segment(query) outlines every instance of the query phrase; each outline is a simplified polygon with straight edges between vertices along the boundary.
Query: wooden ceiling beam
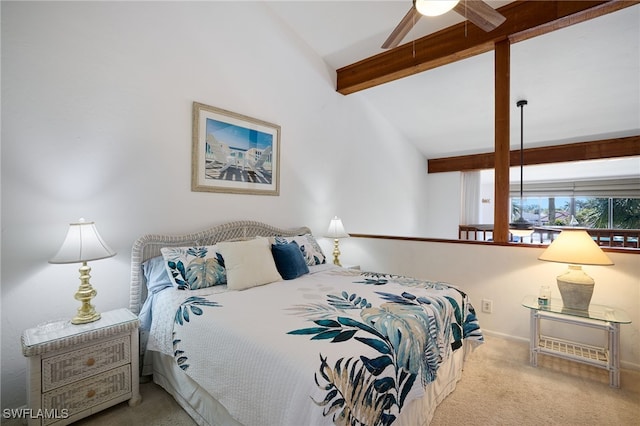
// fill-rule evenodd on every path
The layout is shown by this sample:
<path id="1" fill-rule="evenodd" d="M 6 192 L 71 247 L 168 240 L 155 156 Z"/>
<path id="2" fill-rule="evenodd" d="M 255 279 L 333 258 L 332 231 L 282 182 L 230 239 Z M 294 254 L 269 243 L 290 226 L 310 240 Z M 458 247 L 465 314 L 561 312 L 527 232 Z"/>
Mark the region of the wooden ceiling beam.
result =
<path id="1" fill-rule="evenodd" d="M 610 0 L 606 1 L 558 1 L 517 1 L 497 9 L 508 19 L 494 31 L 486 32 L 470 23 L 461 23 L 341 68 L 337 70 L 337 91 L 345 95 L 369 88 L 493 50 L 496 42 L 508 38 L 513 43 L 543 34 L 638 4 L 639 1 Z"/>
<path id="2" fill-rule="evenodd" d="M 633 156 L 640 156 L 640 135 L 594 141 L 524 149 L 524 156 L 523 161 L 524 165 L 533 165 L 610 158 Z M 495 169 L 495 153 L 482 153 L 478 154 L 432 159 L 428 159 L 428 173 L 434 173 L 458 171 L 467 171 L 487 169 Z M 520 164 L 520 150 L 510 150 L 509 155 L 510 166 L 515 166 Z"/>

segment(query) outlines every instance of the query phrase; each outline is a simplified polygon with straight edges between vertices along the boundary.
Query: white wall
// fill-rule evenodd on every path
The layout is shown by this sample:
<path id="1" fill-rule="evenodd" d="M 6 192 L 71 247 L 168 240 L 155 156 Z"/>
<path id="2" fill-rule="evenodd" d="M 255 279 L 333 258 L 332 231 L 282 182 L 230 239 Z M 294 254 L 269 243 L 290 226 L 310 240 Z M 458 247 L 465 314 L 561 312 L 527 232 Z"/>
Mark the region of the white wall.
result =
<path id="1" fill-rule="evenodd" d="M 458 228 L 460 221 L 460 213 L 462 208 L 461 191 L 461 172 L 448 172 L 442 173 L 428 174 L 427 179 L 426 192 L 429 197 L 429 203 L 425 212 L 427 221 L 426 224 L 427 228 L 425 234 L 413 234 L 413 236 L 417 236 L 433 238 L 454 239 L 458 239 Z"/>
<path id="2" fill-rule="evenodd" d="M 1 7 L 2 65 L 2 189 L 1 364 L 2 408 L 25 404 L 26 359 L 21 356 L 20 332 L 44 321 L 72 317 L 78 305 L 72 297 L 79 283 L 77 265 L 51 265 L 46 262 L 62 243 L 68 223 L 82 216 L 96 221 L 103 238 L 119 253 L 116 257 L 92 263 L 92 281 L 99 293 L 95 303 L 99 311 L 128 306 L 130 248 L 135 238 L 146 233 L 183 233 L 235 219 L 255 219 L 281 226 L 307 225 L 320 235 L 334 214 L 341 216 L 348 232 L 430 236 L 430 224 L 442 216 L 455 225 L 442 238 L 456 232 L 459 207 L 459 174 L 426 176 L 426 160 L 357 95 L 337 95 L 333 72 L 261 3 L 224 2 L 0 2 Z M 526 335 L 526 311 L 518 306 L 522 294 L 538 291 L 537 275 L 547 280 L 557 274 L 551 264 L 534 261 L 523 249 L 445 244 L 400 244 L 350 238 L 342 244 L 343 263 L 359 263 L 365 267 L 450 281 L 469 289 L 472 299 L 493 298 L 495 314 L 479 318 L 483 327 L 521 337 Z M 191 106 L 193 100 L 282 125 L 281 196 L 273 197 L 190 192 Z M 594 298 L 634 312 L 633 325 L 623 327 L 623 360 L 640 365 L 637 349 L 629 353 L 634 338 L 638 342 L 638 270 L 636 256 L 614 255 L 615 267 L 592 274 L 600 284 L 610 280 L 612 287 L 597 286 Z"/>
<path id="3" fill-rule="evenodd" d="M 51 265 L 47 263 L 64 239 L 68 223 L 82 217 L 95 221 L 104 239 L 119 253 L 115 258 L 92 262 L 92 282 L 99 292 L 94 302 L 99 312 L 128 306 L 130 249 L 135 238 L 146 233 L 183 233 L 235 219 L 258 220 L 281 226 L 309 225 L 317 234 L 325 231 L 332 216 L 337 213 L 352 232 L 421 233 L 427 194 L 424 188 L 426 161 L 356 95 L 345 97 L 335 91 L 335 76 L 315 54 L 280 22 L 264 4 L 239 2 L 1 2 L 2 10 L 2 304 L 2 407 L 16 407 L 26 402 L 26 359 L 21 355 L 20 337 L 22 330 L 49 320 L 71 318 L 79 305 L 72 297 L 79 284 L 77 265 Z M 281 192 L 279 197 L 190 192 L 191 110 L 193 100 L 282 125 Z"/>
<path id="4" fill-rule="evenodd" d="M 520 305 L 525 295 L 537 295 L 541 285 L 550 285 L 553 298 L 561 298 L 554 278 L 566 270 L 566 265 L 536 260 L 544 248 L 499 246 L 355 238 L 341 241 L 341 263 L 346 264 L 359 264 L 363 270 L 393 273 L 426 279 L 448 282 L 458 286 L 468 294 L 476 309 L 481 327 L 485 330 L 518 338 L 528 339 L 529 327 L 529 310 Z M 640 369 L 640 265 L 637 254 L 607 253 L 616 265 L 612 266 L 584 266 L 585 271 L 596 281 L 592 303 L 616 307 L 624 310 L 631 316 L 632 324 L 621 324 L 621 359 L 623 367 Z M 603 335 L 597 335 L 598 341 L 593 341 L 594 337 L 588 330 L 572 327 L 569 331 L 574 340 L 603 345 Z M 481 299 L 493 300 L 493 312 L 488 314 L 481 312 Z"/>

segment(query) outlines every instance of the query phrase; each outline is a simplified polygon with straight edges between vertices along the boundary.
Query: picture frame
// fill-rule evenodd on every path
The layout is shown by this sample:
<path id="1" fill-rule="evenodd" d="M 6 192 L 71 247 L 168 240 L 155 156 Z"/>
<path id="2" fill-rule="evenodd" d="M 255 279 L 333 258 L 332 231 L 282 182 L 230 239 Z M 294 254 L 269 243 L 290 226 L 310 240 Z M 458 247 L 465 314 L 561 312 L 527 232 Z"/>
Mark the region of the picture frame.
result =
<path id="1" fill-rule="evenodd" d="M 200 103 L 193 102 L 192 150 L 192 167 L 191 190 L 199 192 L 214 192 L 278 196 L 280 188 L 279 176 L 280 162 L 280 137 L 281 129 L 279 125 Z"/>

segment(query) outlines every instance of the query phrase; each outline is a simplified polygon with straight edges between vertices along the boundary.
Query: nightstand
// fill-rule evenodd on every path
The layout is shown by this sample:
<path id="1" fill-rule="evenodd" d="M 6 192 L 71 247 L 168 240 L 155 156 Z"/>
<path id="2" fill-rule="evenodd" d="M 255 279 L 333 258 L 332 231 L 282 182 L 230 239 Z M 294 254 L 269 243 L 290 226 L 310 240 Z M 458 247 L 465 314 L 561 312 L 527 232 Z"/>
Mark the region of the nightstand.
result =
<path id="1" fill-rule="evenodd" d="M 28 425 L 65 425 L 127 400 L 132 407 L 141 401 L 139 390 L 139 341 L 138 333 L 139 319 L 127 309 L 118 309 L 101 314 L 101 319 L 91 323 L 74 325 L 67 321 L 51 322 L 26 330 L 22 336 L 23 355 L 28 357 Z"/>
<path id="2" fill-rule="evenodd" d="M 539 305 L 537 296 L 526 296 L 522 302 L 523 306 L 530 309 L 530 362 L 531 366 L 537 366 L 537 357 L 539 353 L 579 362 L 608 370 L 611 387 L 620 388 L 620 324 L 631 323 L 631 320 L 627 313 L 622 310 L 607 306 L 591 304 L 588 310 L 584 311 L 565 308 L 561 299 L 551 299 L 547 305 Z M 540 334 L 540 320 L 546 320 L 602 330 L 606 333 L 606 344 L 601 347 Z"/>

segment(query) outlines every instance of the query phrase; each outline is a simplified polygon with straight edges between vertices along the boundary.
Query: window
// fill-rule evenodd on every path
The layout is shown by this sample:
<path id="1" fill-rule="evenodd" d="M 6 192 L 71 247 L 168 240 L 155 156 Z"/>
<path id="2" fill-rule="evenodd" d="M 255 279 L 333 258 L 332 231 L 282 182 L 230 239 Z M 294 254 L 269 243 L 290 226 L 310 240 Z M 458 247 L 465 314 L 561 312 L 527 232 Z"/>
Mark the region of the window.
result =
<path id="1" fill-rule="evenodd" d="M 577 226 L 589 228 L 610 229 L 640 229 L 640 198 L 564 197 L 550 197 L 523 197 L 523 218 L 537 226 Z M 519 196 L 511 199 L 512 210 L 510 220 L 514 221 L 520 216 L 520 201 Z"/>
<path id="2" fill-rule="evenodd" d="M 558 228 L 557 232 L 564 227 L 576 226 L 596 230 L 615 230 L 614 234 L 621 238 L 625 235 L 635 239 L 635 233 L 617 232 L 621 230 L 640 230 L 640 198 L 566 197 L 531 197 L 523 198 L 523 218 L 533 224 L 537 232 L 529 238 L 525 238 L 522 242 L 541 243 L 549 243 L 556 233 L 554 228 Z M 520 217 L 520 201 L 519 196 L 511 199 L 512 210 L 511 219 L 513 221 Z M 595 236 L 600 232 L 593 232 Z"/>
<path id="3" fill-rule="evenodd" d="M 618 159 L 599 160 L 531 166 L 525 166 L 524 172 L 522 211 L 524 219 L 534 224 L 536 231 L 532 236 L 524 239 L 525 243 L 548 243 L 561 231 L 562 227 L 573 226 L 588 228 L 596 240 L 603 245 L 613 244 L 615 239 L 617 246 L 632 247 L 639 247 L 638 238 L 640 231 L 640 157 L 627 157 Z M 482 202 L 478 216 L 479 221 L 466 223 L 493 224 L 493 205 L 490 201 L 493 196 L 493 170 L 482 170 L 480 174 L 480 198 Z M 511 169 L 512 180 L 510 185 L 511 203 L 510 217 L 512 221 L 520 217 L 520 197 L 519 166 Z M 471 234 L 471 239 L 483 239 L 475 237 Z M 491 239 L 491 234 L 487 234 L 487 239 Z"/>

